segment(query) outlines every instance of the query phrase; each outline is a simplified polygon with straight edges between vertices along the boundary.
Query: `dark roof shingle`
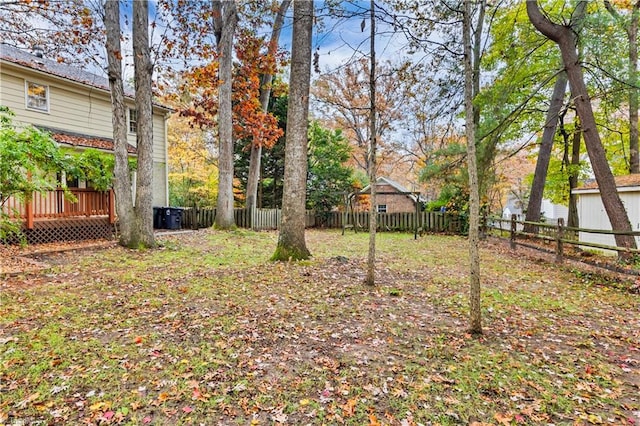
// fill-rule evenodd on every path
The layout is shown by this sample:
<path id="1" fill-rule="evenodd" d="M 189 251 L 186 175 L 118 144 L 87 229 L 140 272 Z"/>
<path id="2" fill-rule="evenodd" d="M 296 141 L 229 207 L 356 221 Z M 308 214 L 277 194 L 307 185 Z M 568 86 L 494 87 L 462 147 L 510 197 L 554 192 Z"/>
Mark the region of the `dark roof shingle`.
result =
<path id="1" fill-rule="evenodd" d="M 110 92 L 109 82 L 106 77 L 92 73 L 76 66 L 72 66 L 58 61 L 43 57 L 39 57 L 29 52 L 4 44 L 0 43 L 0 59 L 20 65 L 78 83 L 104 90 Z M 125 85 L 124 89 L 126 97 L 134 99 L 135 95 L 133 88 Z M 154 101 L 153 105 L 168 110 L 172 110 L 169 107 L 158 103 Z"/>
<path id="2" fill-rule="evenodd" d="M 0 59 L 17 64 L 76 82 L 109 91 L 109 86 L 107 78 L 87 71 L 78 67 L 59 62 L 45 57 L 39 57 L 29 52 L 4 44 L 0 44 Z M 134 96 L 128 90 L 126 96 Z"/>
<path id="3" fill-rule="evenodd" d="M 44 130 L 50 133 L 53 139 L 60 143 L 77 147 L 92 148 L 113 151 L 114 149 L 114 143 L 112 139 L 67 132 L 61 130 L 41 127 Z M 137 154 L 137 148 L 128 143 L 127 150 L 129 154 Z"/>

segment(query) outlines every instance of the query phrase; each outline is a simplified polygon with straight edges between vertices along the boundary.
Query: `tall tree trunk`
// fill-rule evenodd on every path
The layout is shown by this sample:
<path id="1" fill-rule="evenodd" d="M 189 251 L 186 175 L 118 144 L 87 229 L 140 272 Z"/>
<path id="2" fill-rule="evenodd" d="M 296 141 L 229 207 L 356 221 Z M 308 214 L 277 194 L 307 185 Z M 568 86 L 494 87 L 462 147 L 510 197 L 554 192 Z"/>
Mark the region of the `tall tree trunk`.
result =
<path id="1" fill-rule="evenodd" d="M 282 207 L 282 221 L 277 246 L 271 260 L 295 260 L 306 259 L 311 255 L 306 246 L 305 237 L 305 214 L 307 167 L 309 91 L 310 86 L 313 18 L 313 0 L 297 0 L 294 5 L 290 83 L 287 125 L 286 132 L 284 185 Z"/>
<path id="2" fill-rule="evenodd" d="M 498 133 L 495 136 L 476 141 L 476 150 L 479 190 L 480 194 L 485 194 L 491 178 L 497 144 L 500 139 Z M 482 46 L 485 41 L 483 38 L 483 30 L 486 11 L 486 0 L 476 2 L 478 14 L 474 30 L 472 23 L 472 44 L 473 94 L 474 99 L 480 92 L 480 74 L 482 54 Z M 474 117 L 473 115 L 475 129 L 479 129 L 481 112 L 479 107 L 474 106 Z"/>
<path id="3" fill-rule="evenodd" d="M 638 134 L 638 110 L 640 106 L 639 98 L 638 79 L 638 33 L 640 17 L 640 0 L 635 2 L 632 9 L 630 19 L 627 23 L 614 7 L 609 0 L 605 0 L 605 5 L 610 14 L 623 26 L 627 34 L 628 40 L 628 56 L 629 124 L 629 146 L 630 152 L 629 169 L 630 173 L 640 173 L 639 135 Z"/>
<path id="4" fill-rule="evenodd" d="M 124 93 L 122 75 L 122 53 L 120 39 L 121 35 L 119 2 L 106 0 L 104 4 L 104 21 L 106 32 L 106 49 L 108 64 L 108 76 L 112 108 L 112 116 L 115 162 L 114 171 L 114 189 L 116 200 L 116 209 L 118 217 L 118 225 L 120 234 L 119 239 L 120 244 L 126 246 L 136 243 L 135 238 L 137 234 L 133 204 L 132 186 L 128 161 L 127 138 L 126 107 L 124 101 Z"/>
<path id="5" fill-rule="evenodd" d="M 541 13 L 536 0 L 527 0 L 527 10 L 530 21 L 540 32 L 551 40 L 558 44 L 566 70 L 577 112 L 581 122 L 585 144 L 598 185 L 603 204 L 613 229 L 619 231 L 632 231 L 626 210 L 617 191 L 616 183 L 607 161 L 604 149 L 597 128 L 590 100 L 580 64 L 576 47 L 576 33 L 573 25 L 566 26 L 554 24 Z M 636 247 L 634 236 L 615 235 L 616 244 L 621 247 L 632 248 Z M 577 8 L 586 8 L 586 1 L 579 1 Z M 621 253 L 622 258 L 627 256 Z"/>
<path id="6" fill-rule="evenodd" d="M 232 97 L 233 41 L 238 19 L 235 1 L 228 1 L 214 0 L 214 28 L 219 56 L 219 78 L 221 82 L 219 89 L 218 126 L 219 142 L 219 155 L 218 164 L 219 174 L 215 224 L 217 229 L 230 229 L 235 226 L 234 215 L 233 180 L 234 174 L 234 157 Z"/>
<path id="7" fill-rule="evenodd" d="M 470 284 L 469 288 L 470 304 L 469 331 L 473 334 L 482 334 L 480 270 L 479 252 L 478 248 L 479 242 L 479 191 L 475 137 L 474 110 L 474 95 L 473 91 L 474 73 L 472 65 L 472 55 L 471 36 L 472 0 L 464 0 L 463 26 L 464 62 L 464 89 L 465 121 L 467 145 L 467 156 L 470 194 L 469 199 L 470 208 L 468 241 L 469 245 L 469 258 Z"/>
<path id="8" fill-rule="evenodd" d="M 262 148 L 262 144 L 253 143 L 251 149 L 246 194 L 246 208 L 250 213 L 257 205 L 257 195 L 260 178 Z M 281 3 L 274 21 L 268 49 L 268 55 L 275 56 L 278 48 L 278 42 L 284 22 L 285 15 L 290 5 L 292 0 L 284 0 Z M 261 107 L 264 112 L 268 111 L 271 88 L 273 78 L 273 74 L 266 74 L 262 76 L 260 90 L 260 101 Z"/>
<path id="9" fill-rule="evenodd" d="M 135 0 L 133 4 L 133 41 L 135 88 L 135 99 L 137 114 L 137 129 L 136 133 L 138 154 L 135 209 L 136 223 L 139 240 L 137 246 L 151 247 L 155 246 L 153 227 L 153 121 L 152 100 L 152 65 L 150 57 L 149 32 L 149 9 L 148 0 Z"/>
<path id="10" fill-rule="evenodd" d="M 567 85 L 567 76 L 565 72 L 561 72 L 557 76 L 554 88 L 546 118 L 541 143 L 539 149 L 533 181 L 526 213 L 525 221 L 530 222 L 540 222 L 543 194 L 550 160 L 560 111 L 564 103 L 564 97 Z M 524 232 L 535 232 L 534 225 L 525 224 Z"/>
<path id="11" fill-rule="evenodd" d="M 567 226 L 577 228 L 579 227 L 579 220 L 577 204 L 577 195 L 573 193 L 573 189 L 577 188 L 578 184 L 578 168 L 580 161 L 580 154 L 581 140 L 582 132 L 578 121 L 576 118 L 574 129 L 572 145 L 571 166 L 571 170 L 569 176 L 569 206 Z"/>
<path id="12" fill-rule="evenodd" d="M 639 111 L 640 104 L 639 100 L 638 77 L 638 33 L 640 17 L 640 1 L 637 1 L 633 7 L 631 20 L 628 31 L 629 45 L 629 117 L 630 136 L 629 138 L 630 154 L 630 173 L 640 173 L 639 133 L 638 129 Z"/>
<path id="13" fill-rule="evenodd" d="M 370 286 L 375 285 L 376 234 L 377 230 L 376 182 L 377 178 L 377 147 L 376 134 L 377 130 L 376 125 L 376 66 L 375 43 L 375 1 L 371 0 L 370 5 L 370 72 L 369 76 L 370 104 L 369 119 L 370 123 L 370 146 L 368 159 L 370 187 L 369 241 L 367 271 L 365 283 Z"/>

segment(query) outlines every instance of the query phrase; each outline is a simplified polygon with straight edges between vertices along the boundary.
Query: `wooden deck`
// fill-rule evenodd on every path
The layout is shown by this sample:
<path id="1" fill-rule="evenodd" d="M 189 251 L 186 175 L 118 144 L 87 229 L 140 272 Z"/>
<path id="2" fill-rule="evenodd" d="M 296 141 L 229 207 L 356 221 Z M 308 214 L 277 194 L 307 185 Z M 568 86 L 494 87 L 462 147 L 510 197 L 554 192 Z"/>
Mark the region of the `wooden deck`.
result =
<path id="1" fill-rule="evenodd" d="M 115 211 L 115 198 L 112 190 L 106 191 L 97 191 L 89 189 L 74 188 L 69 190 L 73 198 L 66 195 L 64 190 L 59 189 L 42 193 L 33 193 L 29 200 L 24 202 L 14 198 L 9 199 L 2 209 L 9 217 L 23 222 L 23 230 L 29 244 L 63 241 L 113 238 L 116 218 Z"/>

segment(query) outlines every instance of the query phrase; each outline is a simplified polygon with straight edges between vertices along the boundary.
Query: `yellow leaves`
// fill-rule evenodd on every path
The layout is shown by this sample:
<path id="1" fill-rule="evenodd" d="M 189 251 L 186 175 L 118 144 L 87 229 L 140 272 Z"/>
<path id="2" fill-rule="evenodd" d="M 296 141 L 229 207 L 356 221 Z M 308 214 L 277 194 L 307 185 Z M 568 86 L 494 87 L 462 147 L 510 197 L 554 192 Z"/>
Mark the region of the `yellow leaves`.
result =
<path id="1" fill-rule="evenodd" d="M 102 402 L 97 402 L 93 404 L 89 407 L 92 412 L 101 411 L 105 411 L 111 408 L 111 402 L 109 401 L 100 401 Z"/>
<path id="2" fill-rule="evenodd" d="M 404 389 L 397 387 L 399 388 L 394 388 L 392 391 L 392 395 L 398 398 L 406 398 L 408 394 L 407 393 Z"/>
<path id="3" fill-rule="evenodd" d="M 587 421 L 590 424 L 605 424 L 605 422 L 601 416 L 599 415 L 594 414 L 590 413 L 583 413 L 579 415 L 579 419 Z"/>

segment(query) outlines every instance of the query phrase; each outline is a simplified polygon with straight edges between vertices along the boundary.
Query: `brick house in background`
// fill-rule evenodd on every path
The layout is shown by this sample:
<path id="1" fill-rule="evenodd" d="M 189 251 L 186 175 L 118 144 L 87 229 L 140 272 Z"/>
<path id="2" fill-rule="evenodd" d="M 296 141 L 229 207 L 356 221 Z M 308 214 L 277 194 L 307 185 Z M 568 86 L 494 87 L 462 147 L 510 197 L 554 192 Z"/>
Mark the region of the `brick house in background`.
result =
<path id="1" fill-rule="evenodd" d="M 425 199 L 417 193 L 408 190 L 401 185 L 386 177 L 378 177 L 376 181 L 376 207 L 378 213 L 395 213 L 416 212 L 416 203 L 420 203 L 419 208 L 420 212 L 424 209 Z M 370 194 L 370 185 L 366 185 L 360 192 L 360 194 Z M 355 210 L 362 210 L 361 206 L 355 206 Z"/>

